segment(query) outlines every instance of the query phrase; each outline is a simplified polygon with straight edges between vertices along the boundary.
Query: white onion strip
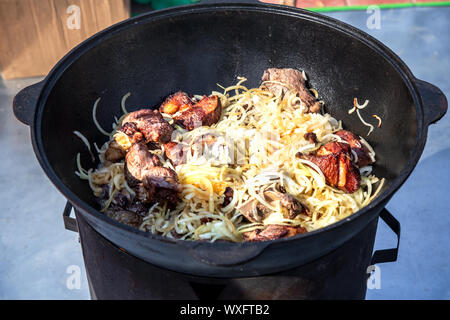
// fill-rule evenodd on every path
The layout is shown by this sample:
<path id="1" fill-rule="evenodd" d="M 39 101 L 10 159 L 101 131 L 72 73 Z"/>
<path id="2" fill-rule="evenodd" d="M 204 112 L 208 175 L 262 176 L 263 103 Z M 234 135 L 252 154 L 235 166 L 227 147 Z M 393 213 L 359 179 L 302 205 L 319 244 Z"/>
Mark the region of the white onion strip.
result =
<path id="1" fill-rule="evenodd" d="M 109 137 L 110 135 L 111 134 L 107 132 L 101 127 L 96 118 L 96 112 L 98 104 L 101 99 L 100 96 L 95 102 L 93 107 L 92 114 L 93 119 L 94 123 L 100 132 L 105 135 Z"/>

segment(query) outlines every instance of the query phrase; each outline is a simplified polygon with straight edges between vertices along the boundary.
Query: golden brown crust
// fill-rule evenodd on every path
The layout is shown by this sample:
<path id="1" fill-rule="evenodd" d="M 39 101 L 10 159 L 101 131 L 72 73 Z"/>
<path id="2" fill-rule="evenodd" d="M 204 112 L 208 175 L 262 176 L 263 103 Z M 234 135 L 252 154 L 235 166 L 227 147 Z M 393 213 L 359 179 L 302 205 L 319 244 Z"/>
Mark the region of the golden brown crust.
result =
<path id="1" fill-rule="evenodd" d="M 221 105 L 220 100 L 217 96 L 213 95 L 209 97 L 205 96 L 191 108 L 186 110 L 180 114 L 175 116 L 174 119 L 177 123 L 181 125 L 186 129 L 190 131 L 197 127 L 202 126 L 210 126 L 217 122 L 220 118 L 221 114 Z"/>
<path id="2" fill-rule="evenodd" d="M 146 143 L 153 142 L 160 143 L 164 143 L 170 141 L 173 130 L 172 126 L 168 122 L 164 120 L 162 116 L 158 110 L 142 109 L 137 111 L 127 114 L 124 118 L 122 122 L 122 127 L 121 131 L 125 131 L 125 128 L 130 130 L 133 129 L 140 132 L 144 137 Z"/>
<path id="3" fill-rule="evenodd" d="M 361 179 L 359 170 L 356 165 L 351 159 L 351 155 L 350 148 L 348 144 L 333 141 L 328 143 L 321 147 L 313 154 L 297 154 L 297 157 L 305 159 L 310 161 L 317 165 L 324 175 L 328 185 L 335 187 L 348 193 L 352 193 L 359 189 Z"/>
<path id="4" fill-rule="evenodd" d="M 161 113 L 172 114 L 174 114 L 179 111 L 182 112 L 186 110 L 191 108 L 194 104 L 190 97 L 184 92 L 180 91 L 177 92 L 167 97 L 163 103 L 161 105 L 159 109 Z"/>
<path id="5" fill-rule="evenodd" d="M 372 159 L 369 154 L 369 151 L 365 145 L 361 143 L 360 137 L 359 139 L 358 136 L 351 132 L 346 130 L 341 130 L 337 132 L 336 131 L 336 135 L 340 136 L 343 140 L 349 143 L 351 150 L 353 150 L 356 154 L 358 158 L 357 164 L 359 167 L 363 167 L 369 165 L 373 163 Z"/>
<path id="6" fill-rule="evenodd" d="M 306 87 L 302 72 L 298 70 L 290 68 L 278 69 L 280 68 L 270 68 L 265 70 L 262 78 L 262 82 L 269 81 L 263 85 L 271 92 L 275 95 L 280 95 L 282 96 L 289 90 L 295 91 L 303 102 L 307 105 L 307 112 L 312 113 L 316 113 L 320 111 L 320 104 L 317 100 Z M 288 86 L 281 85 L 275 82 L 280 82 Z M 269 82 L 273 80 L 273 83 Z"/>
<path id="7" fill-rule="evenodd" d="M 243 233 L 244 240 L 248 242 L 266 241 L 295 236 L 295 235 L 305 233 L 306 229 L 300 226 L 273 225 L 268 225 L 263 229 L 258 229 L 251 231 Z"/>
<path id="8" fill-rule="evenodd" d="M 115 162 L 119 161 L 124 158 L 126 154 L 126 150 L 125 150 L 114 140 L 113 140 L 108 144 L 108 148 L 105 152 L 105 159 L 111 162 Z"/>

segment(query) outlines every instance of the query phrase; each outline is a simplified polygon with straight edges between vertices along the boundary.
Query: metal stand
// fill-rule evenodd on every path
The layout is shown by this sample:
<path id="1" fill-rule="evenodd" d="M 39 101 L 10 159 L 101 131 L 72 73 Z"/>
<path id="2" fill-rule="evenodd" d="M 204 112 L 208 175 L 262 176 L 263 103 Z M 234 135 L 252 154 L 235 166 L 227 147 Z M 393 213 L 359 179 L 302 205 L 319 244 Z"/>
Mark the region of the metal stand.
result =
<path id="1" fill-rule="evenodd" d="M 368 274 L 366 272 L 371 260 L 378 219 L 374 219 L 367 227 L 356 236 L 334 251 L 323 257 L 305 265 L 283 272 L 259 277 L 228 279 L 217 279 L 191 276 L 163 269 L 150 264 L 128 254 L 104 238 L 88 225 L 81 215 L 76 214 L 78 226 L 90 290 L 92 299 L 191 299 L 195 300 L 228 299 L 365 299 Z"/>

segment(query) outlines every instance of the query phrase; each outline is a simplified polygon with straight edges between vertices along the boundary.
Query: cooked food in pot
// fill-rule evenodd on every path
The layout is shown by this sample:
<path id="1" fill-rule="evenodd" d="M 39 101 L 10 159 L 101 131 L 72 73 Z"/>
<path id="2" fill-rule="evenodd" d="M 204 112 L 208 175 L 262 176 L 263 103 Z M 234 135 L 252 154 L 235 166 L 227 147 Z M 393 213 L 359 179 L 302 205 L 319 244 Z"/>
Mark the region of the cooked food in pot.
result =
<path id="1" fill-rule="evenodd" d="M 88 181 L 101 206 L 101 211 L 113 219 L 144 231 L 185 240 L 263 241 L 292 236 L 318 229 L 345 218 L 367 205 L 376 197 L 384 182 L 371 173 L 375 158 L 374 150 L 363 138 L 343 129 L 341 122 L 321 111 L 323 102 L 319 100 L 317 91 L 307 87 L 305 73 L 299 70 L 270 68 L 264 72 L 260 87 L 250 89 L 244 86 L 245 78 L 238 77 L 238 84 L 204 95 L 193 95 L 180 91 L 171 94 L 155 110 L 143 109 L 128 113 L 124 105 L 129 94 L 122 101 L 124 115 L 118 119 L 111 134 L 99 127 L 110 139 L 101 148 L 97 148 L 100 163 L 98 167 L 84 170 L 78 154 L 77 163 L 79 177 Z M 355 98 L 353 109 L 362 120 L 359 110 L 367 106 L 368 101 L 360 106 Z M 95 102 L 93 112 L 94 122 L 99 126 L 94 116 L 100 99 Z"/>

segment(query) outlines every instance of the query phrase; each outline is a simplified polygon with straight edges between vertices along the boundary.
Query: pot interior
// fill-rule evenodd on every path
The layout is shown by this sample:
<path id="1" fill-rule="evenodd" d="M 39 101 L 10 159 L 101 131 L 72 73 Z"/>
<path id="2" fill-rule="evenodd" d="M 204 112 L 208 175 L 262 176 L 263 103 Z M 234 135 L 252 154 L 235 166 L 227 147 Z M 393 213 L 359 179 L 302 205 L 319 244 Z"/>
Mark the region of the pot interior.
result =
<path id="1" fill-rule="evenodd" d="M 104 130 L 111 131 L 114 117 L 121 117 L 121 98 L 131 91 L 127 104 L 128 111 L 157 107 L 166 96 L 179 90 L 194 94 L 208 94 L 213 90 L 220 90 L 216 83 L 226 86 L 234 84 L 237 76 L 247 77 L 246 87 L 258 86 L 264 70 L 270 67 L 287 67 L 305 70 L 312 86 L 325 102 L 325 110 L 337 119 L 343 121 L 344 127 L 362 136 L 373 146 L 378 156 L 374 172 L 377 176 L 386 178 L 386 189 L 405 167 L 416 144 L 418 125 L 416 110 L 412 97 L 401 75 L 389 61 L 367 44 L 330 25 L 308 19 L 306 15 L 285 14 L 276 10 L 259 10 L 225 7 L 218 9 L 168 11 L 176 14 L 142 17 L 134 24 L 129 23 L 106 34 L 82 48 L 84 52 L 69 65 L 54 84 L 41 112 L 41 123 L 36 134 L 41 135 L 45 155 L 59 178 L 81 199 L 93 207 L 98 208 L 88 183 L 75 176 L 77 153 L 81 153 L 81 161 L 84 168 L 93 167 L 85 145 L 72 132 L 76 130 L 100 147 L 108 139 L 97 130 L 92 119 L 93 103 L 101 96 L 97 111 L 97 119 Z M 377 114 L 382 120 L 382 125 L 367 136 L 369 128 L 361 123 L 356 114 L 347 114 L 356 96 L 361 104 L 367 99 L 370 105 L 360 112 L 364 119 L 376 126 L 377 120 L 371 116 Z"/>

